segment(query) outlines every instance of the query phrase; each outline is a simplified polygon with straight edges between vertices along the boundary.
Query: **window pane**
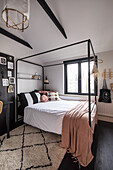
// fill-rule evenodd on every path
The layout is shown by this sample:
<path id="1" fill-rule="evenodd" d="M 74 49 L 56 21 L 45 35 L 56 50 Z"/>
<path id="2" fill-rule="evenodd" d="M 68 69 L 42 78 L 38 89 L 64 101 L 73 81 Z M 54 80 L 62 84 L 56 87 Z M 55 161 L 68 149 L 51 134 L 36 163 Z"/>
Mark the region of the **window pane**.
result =
<path id="1" fill-rule="evenodd" d="M 67 67 L 67 92 L 79 93 L 78 92 L 78 64 L 68 64 Z"/>
<path id="2" fill-rule="evenodd" d="M 85 63 L 81 63 L 81 92 L 84 93 L 88 93 L 88 62 L 83 62 Z M 92 93 L 94 93 L 94 78 L 91 74 L 90 79 L 91 94 Z M 94 63 L 94 62 L 90 62 L 90 71 L 91 73 Z"/>

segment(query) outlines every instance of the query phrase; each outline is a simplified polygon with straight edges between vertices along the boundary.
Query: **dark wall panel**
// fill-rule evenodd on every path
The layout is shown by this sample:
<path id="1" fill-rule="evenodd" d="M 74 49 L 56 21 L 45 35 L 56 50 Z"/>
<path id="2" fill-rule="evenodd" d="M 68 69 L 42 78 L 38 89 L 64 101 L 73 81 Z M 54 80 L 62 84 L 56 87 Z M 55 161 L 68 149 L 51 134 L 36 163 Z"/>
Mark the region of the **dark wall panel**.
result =
<path id="1" fill-rule="evenodd" d="M 0 52 L 0 57 L 5 57 L 6 59 L 6 63 L 7 61 L 6 65 L 4 65 L 0 64 L 0 100 L 4 101 L 3 102 L 3 103 L 9 101 L 13 101 L 13 104 L 10 105 L 10 126 L 13 127 L 15 123 L 15 90 L 14 91 L 13 93 L 8 93 L 8 87 L 4 87 L 2 84 L 2 77 L 3 75 L 3 78 L 8 78 L 9 80 L 8 75 L 8 71 L 11 71 L 12 73 L 12 77 L 14 77 L 14 57 L 7 54 L 1 53 Z M 1 113 L 0 115 L 0 135 L 4 133 L 6 130 L 6 114 L 7 114 L 6 110 L 6 106 L 4 104 L 3 109 L 2 115 Z M 8 61 L 11 62 L 13 62 L 13 69 L 8 69 Z M 4 74 L 2 75 L 2 73 L 1 73 L 3 70 Z M 10 60 L 10 57 L 12 57 L 12 60 Z M 12 86 L 14 86 L 14 90 L 15 89 L 15 85 Z"/>

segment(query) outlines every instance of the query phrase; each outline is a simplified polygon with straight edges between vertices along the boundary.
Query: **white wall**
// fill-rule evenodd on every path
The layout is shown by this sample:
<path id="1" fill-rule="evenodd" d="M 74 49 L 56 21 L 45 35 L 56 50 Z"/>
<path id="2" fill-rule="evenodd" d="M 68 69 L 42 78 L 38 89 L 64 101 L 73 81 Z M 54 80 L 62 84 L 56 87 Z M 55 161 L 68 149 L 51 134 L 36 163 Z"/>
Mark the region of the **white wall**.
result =
<path id="1" fill-rule="evenodd" d="M 45 67 L 44 70 L 45 77 L 46 75 L 49 81 L 49 83 L 50 84 L 46 85 L 47 89 L 48 89 L 52 90 L 57 91 L 61 94 L 65 93 L 64 92 L 64 70 L 63 65 L 59 65 L 57 66 Z"/>
<path id="2" fill-rule="evenodd" d="M 102 59 L 103 61 L 103 63 L 101 64 L 99 64 L 99 72 L 101 73 L 99 77 L 99 81 L 98 85 L 99 89 L 101 89 L 103 85 L 103 80 L 102 73 L 104 70 L 105 68 L 107 72 L 108 71 L 109 71 L 110 68 L 113 73 L 113 51 L 108 51 L 110 52 L 99 53 L 98 55 L 99 59 Z M 110 83 L 113 83 L 113 78 L 111 78 L 111 80 L 108 78 L 106 78 L 107 86 L 110 90 Z M 113 93 L 111 90 L 111 96 L 113 100 Z"/>
<path id="3" fill-rule="evenodd" d="M 33 74 L 31 75 L 30 76 L 31 77 L 33 75 L 35 75 L 36 71 L 38 74 L 39 75 L 41 75 L 41 80 L 34 80 L 30 79 L 32 80 L 22 79 L 18 79 L 18 93 L 23 92 L 27 92 L 35 90 L 33 89 L 42 90 L 42 67 L 34 65 L 32 65 L 28 63 L 24 63 L 20 61 L 19 60 L 18 69 L 18 73 L 20 73 Z M 29 76 L 30 75 L 28 75 L 22 75 L 22 74 L 19 76 L 24 76 L 24 77 Z"/>

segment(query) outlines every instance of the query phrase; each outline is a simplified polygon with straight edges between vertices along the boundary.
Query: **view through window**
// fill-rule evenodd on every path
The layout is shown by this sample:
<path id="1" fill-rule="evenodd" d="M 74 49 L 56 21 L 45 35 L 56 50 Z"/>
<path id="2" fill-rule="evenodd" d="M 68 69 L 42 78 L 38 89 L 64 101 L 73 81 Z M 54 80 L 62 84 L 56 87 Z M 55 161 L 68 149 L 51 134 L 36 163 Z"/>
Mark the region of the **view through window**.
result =
<path id="1" fill-rule="evenodd" d="M 64 62 L 65 70 L 65 78 L 66 82 L 65 93 L 80 94 L 87 94 L 88 92 L 88 62 L 87 60 L 89 59 L 85 58 L 87 59 L 73 60 L 75 61 Z M 90 88 L 92 94 L 94 94 L 95 90 L 95 80 L 93 76 L 91 74 L 90 79 L 90 86 L 91 90 Z M 91 61 L 90 64 L 90 72 L 92 71 L 94 63 L 94 61 Z"/>

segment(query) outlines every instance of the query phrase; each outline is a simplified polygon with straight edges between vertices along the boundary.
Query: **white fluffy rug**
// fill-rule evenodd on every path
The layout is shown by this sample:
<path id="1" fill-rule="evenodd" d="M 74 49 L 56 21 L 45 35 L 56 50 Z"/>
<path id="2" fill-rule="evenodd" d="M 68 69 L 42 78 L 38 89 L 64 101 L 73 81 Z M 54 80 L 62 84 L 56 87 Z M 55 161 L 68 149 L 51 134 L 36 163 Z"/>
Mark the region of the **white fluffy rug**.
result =
<path id="1" fill-rule="evenodd" d="M 45 132 L 36 128 L 27 125 L 23 125 L 19 127 L 10 132 L 10 137 L 11 138 L 7 139 L 6 135 L 0 137 L 2 141 L 0 145 L 0 170 L 31 170 L 35 169 L 40 170 L 57 170 L 63 158 L 65 153 L 65 149 L 61 148 L 60 145 L 61 136 L 51 133 Z"/>

